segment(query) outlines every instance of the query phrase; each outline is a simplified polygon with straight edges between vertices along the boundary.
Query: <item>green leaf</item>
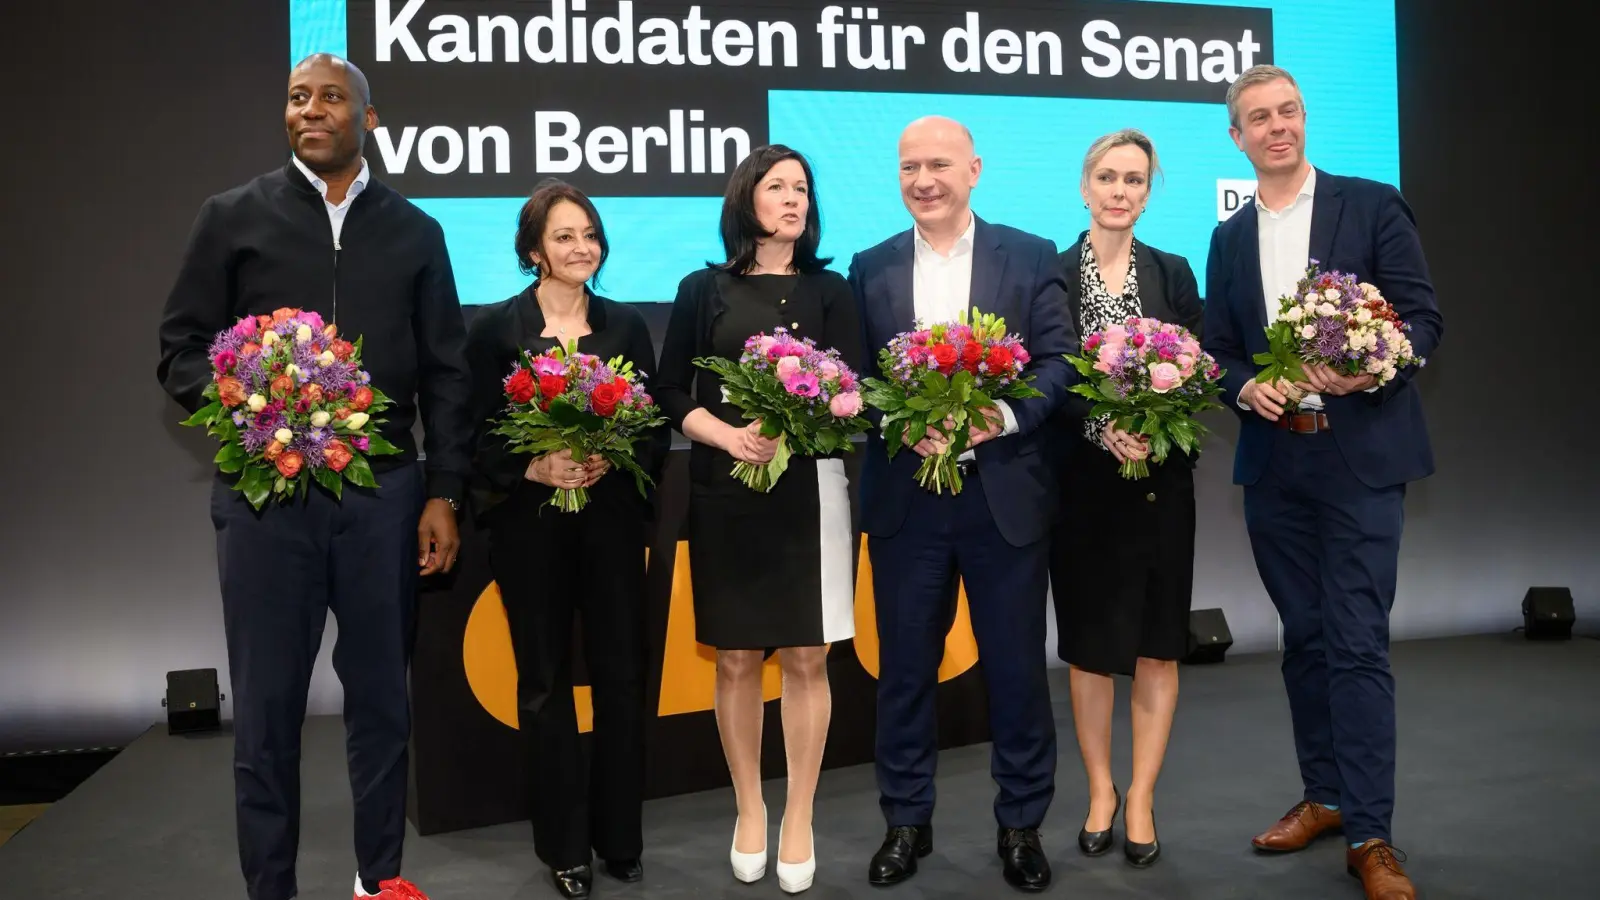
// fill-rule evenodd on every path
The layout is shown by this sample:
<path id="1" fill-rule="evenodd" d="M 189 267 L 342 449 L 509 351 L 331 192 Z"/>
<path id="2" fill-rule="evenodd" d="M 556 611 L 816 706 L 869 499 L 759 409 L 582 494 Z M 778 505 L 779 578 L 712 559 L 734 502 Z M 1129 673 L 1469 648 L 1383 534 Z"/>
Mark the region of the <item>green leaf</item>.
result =
<path id="1" fill-rule="evenodd" d="M 376 488 L 378 484 L 367 460 L 360 456 L 354 456 L 343 472 L 343 477 L 359 487 L 370 488 Z"/>
<path id="2" fill-rule="evenodd" d="M 583 421 L 583 413 L 566 400 L 559 398 L 551 402 L 547 413 L 551 421 L 559 426 L 566 427 L 580 426 Z"/>
<path id="3" fill-rule="evenodd" d="M 219 402 L 214 402 L 203 407 L 180 423 L 185 426 L 197 426 L 209 424 L 215 418 L 225 410 L 224 406 Z"/>
<path id="4" fill-rule="evenodd" d="M 369 448 L 364 452 L 368 455 L 387 455 L 400 453 L 401 449 L 379 434 L 374 433 L 369 435 Z"/>
<path id="5" fill-rule="evenodd" d="M 950 379 L 938 371 L 928 371 L 923 378 L 923 384 L 930 392 L 940 395 L 947 393 L 951 387 Z"/>
<path id="6" fill-rule="evenodd" d="M 254 509 L 260 510 L 272 491 L 272 479 L 267 470 L 256 467 L 251 467 L 246 470 L 244 475 L 234 488 L 241 490 Z"/>
<path id="7" fill-rule="evenodd" d="M 335 498 L 342 498 L 342 488 L 343 480 L 339 473 L 327 467 L 323 467 L 314 470 L 315 478 L 319 485 L 333 494 Z"/>

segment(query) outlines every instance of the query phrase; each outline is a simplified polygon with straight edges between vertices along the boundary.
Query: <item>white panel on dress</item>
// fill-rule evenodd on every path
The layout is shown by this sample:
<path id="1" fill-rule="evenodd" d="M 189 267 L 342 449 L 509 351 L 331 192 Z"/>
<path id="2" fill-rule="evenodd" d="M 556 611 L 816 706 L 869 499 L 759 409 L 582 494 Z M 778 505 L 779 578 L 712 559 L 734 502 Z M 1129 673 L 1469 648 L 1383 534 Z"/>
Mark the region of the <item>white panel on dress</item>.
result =
<path id="1" fill-rule="evenodd" d="M 819 493 L 821 614 L 823 641 L 827 643 L 853 638 L 855 633 L 852 552 L 853 535 L 848 484 L 843 459 L 818 459 L 816 468 Z"/>

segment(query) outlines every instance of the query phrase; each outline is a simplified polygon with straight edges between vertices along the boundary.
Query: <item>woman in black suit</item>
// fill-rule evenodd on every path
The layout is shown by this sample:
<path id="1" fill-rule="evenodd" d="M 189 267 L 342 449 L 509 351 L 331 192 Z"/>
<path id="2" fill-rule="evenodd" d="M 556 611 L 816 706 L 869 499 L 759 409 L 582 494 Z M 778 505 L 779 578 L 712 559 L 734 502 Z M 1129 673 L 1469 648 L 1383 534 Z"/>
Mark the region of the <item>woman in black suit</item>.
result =
<path id="1" fill-rule="evenodd" d="M 1118 473 L 1121 462 L 1148 457 L 1146 439 L 1118 428 L 1106 418 L 1089 418 L 1090 402 L 1074 395 L 1068 410 L 1072 422 L 1063 480 L 1063 513 L 1053 539 L 1051 573 L 1058 625 L 1058 655 L 1069 664 L 1076 733 L 1089 782 L 1091 805 L 1079 841 L 1082 852 L 1097 856 L 1111 847 L 1114 818 L 1123 801 L 1109 770 L 1114 674 L 1132 675 L 1133 770 L 1124 810 L 1125 855 L 1136 867 L 1152 864 L 1160 854 L 1152 810 L 1154 787 L 1163 761 L 1178 694 L 1177 662 L 1186 651 L 1194 553 L 1195 511 L 1192 458 L 1177 450 L 1141 480 L 1126 480 Z M 1151 175 L 1159 171 L 1154 146 L 1144 134 L 1129 128 L 1103 137 L 1092 144 L 1084 160 L 1081 190 L 1092 226 L 1060 257 L 1077 334 L 1086 335 L 1133 315 L 1182 325 L 1199 337 L 1202 313 L 1195 276 L 1185 258 L 1163 252 L 1134 239 L 1133 227 L 1149 201 Z"/>
<path id="2" fill-rule="evenodd" d="M 670 421 L 691 441 L 691 492 L 688 527 L 697 642 L 717 649 L 716 718 L 738 805 L 729 862 L 737 880 L 754 882 L 768 869 L 767 818 L 761 790 L 762 667 L 766 650 L 778 649 L 783 672 L 782 721 L 788 768 L 788 794 L 779 832 L 776 872 L 781 889 L 794 894 L 812 885 L 816 864 L 812 841 L 812 809 L 831 711 L 827 669 L 828 644 L 854 637 L 853 527 L 842 453 L 823 457 L 793 456 L 780 480 L 766 493 L 755 492 L 730 474 L 736 462 L 767 463 L 777 446 L 723 396 L 719 376 L 693 365 L 695 357 L 740 358 L 746 338 L 781 327 L 824 348 L 837 348 L 846 364 L 859 372 L 862 334 L 849 284 L 819 257 L 820 219 L 810 167 L 799 153 L 780 144 L 754 149 L 729 178 L 720 222 L 726 260 L 693 272 L 680 283 L 662 349 L 657 397 Z"/>
<path id="3" fill-rule="evenodd" d="M 656 373 L 654 349 L 645 321 L 635 308 L 594 294 L 589 288 L 609 255 L 601 218 L 587 197 L 572 186 L 551 179 L 538 186 L 521 211 L 515 242 L 519 266 L 536 280 L 518 295 L 478 310 L 468 331 L 468 355 L 474 379 L 474 422 L 478 429 L 472 494 L 479 522 L 488 528 L 491 566 L 508 617 L 518 674 L 518 713 L 531 799 L 535 851 L 565 898 L 588 897 L 592 880 L 591 855 L 597 852 L 611 875 L 626 882 L 641 879 L 645 701 L 644 593 L 646 530 L 651 508 L 628 473 L 610 473 L 603 458 L 574 459 L 566 449 L 535 457 L 508 452 L 505 437 L 488 433 L 507 404 L 502 384 L 525 349 L 537 355 L 561 343 L 608 360 L 621 355 L 646 377 Z M 573 690 L 572 660 L 574 612 L 583 619 L 584 652 L 594 704 L 593 764 L 585 781 Z M 671 435 L 663 426 L 636 447 L 636 459 L 651 477 L 658 475 Z M 565 513 L 544 504 L 558 488 L 587 487 L 590 500 L 580 512 Z"/>

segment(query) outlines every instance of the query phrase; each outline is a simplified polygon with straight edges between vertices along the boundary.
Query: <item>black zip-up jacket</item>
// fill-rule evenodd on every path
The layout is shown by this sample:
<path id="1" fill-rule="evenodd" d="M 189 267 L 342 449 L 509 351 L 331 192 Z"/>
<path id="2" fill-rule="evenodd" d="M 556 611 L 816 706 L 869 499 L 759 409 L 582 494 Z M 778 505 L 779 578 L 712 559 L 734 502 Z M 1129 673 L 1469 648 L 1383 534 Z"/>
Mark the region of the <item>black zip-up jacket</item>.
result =
<path id="1" fill-rule="evenodd" d="M 284 167 L 207 200 L 201 207 L 160 325 L 161 359 L 156 373 L 167 393 L 191 413 L 204 405 L 202 394 L 212 375 L 207 351 L 216 333 L 246 315 L 269 314 L 281 306 L 314 310 L 350 341 L 363 337 L 362 360 L 375 385 L 393 400 L 381 433 L 403 453 L 371 458 L 375 472 L 418 459 L 413 427 L 420 409 L 429 497 L 463 501 L 466 480 L 471 471 L 470 372 L 465 357 L 465 327 L 441 226 L 433 218 L 369 175 L 366 186 L 350 203 L 337 245 L 323 197 L 291 161 Z"/>

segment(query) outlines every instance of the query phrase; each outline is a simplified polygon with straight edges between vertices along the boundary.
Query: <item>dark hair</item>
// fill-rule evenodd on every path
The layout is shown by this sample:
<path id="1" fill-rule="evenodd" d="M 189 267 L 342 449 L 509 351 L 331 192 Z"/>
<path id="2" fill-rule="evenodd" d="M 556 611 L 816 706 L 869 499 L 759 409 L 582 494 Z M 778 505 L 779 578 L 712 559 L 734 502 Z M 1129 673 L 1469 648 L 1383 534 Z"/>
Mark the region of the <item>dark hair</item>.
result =
<path id="1" fill-rule="evenodd" d="M 740 275 L 754 266 L 758 241 L 771 236 L 761 225 L 755 213 L 754 193 L 771 168 L 783 160 L 793 159 L 801 165 L 808 188 L 808 206 L 804 230 L 795 243 L 792 265 L 797 272 L 811 273 L 823 270 L 832 260 L 817 257 L 821 234 L 820 211 L 814 177 L 808 162 L 800 153 L 784 145 L 774 144 L 756 148 L 740 162 L 730 177 L 725 192 L 720 224 L 721 237 L 727 256 L 726 262 L 709 264 Z"/>
<path id="2" fill-rule="evenodd" d="M 599 275 L 609 255 L 609 245 L 599 213 L 593 203 L 582 191 L 559 179 L 547 178 L 539 183 L 520 210 L 514 244 L 520 271 L 525 275 L 534 275 L 536 279 L 543 277 L 543 270 L 530 262 L 530 254 L 536 251 L 542 252 L 542 239 L 551 210 L 562 201 L 574 203 L 586 213 L 595 232 L 600 248 L 600 259 L 591 280 L 598 285 Z"/>

